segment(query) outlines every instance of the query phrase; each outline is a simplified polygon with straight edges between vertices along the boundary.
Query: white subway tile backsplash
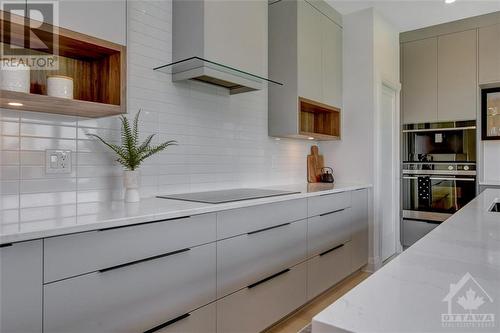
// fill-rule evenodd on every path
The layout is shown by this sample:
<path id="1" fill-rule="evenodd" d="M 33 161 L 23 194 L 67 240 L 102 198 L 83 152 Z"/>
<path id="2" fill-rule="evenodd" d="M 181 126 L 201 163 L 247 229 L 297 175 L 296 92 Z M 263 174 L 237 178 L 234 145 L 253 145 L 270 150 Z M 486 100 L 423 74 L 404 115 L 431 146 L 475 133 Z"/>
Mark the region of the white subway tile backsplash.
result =
<path id="1" fill-rule="evenodd" d="M 141 109 L 141 140 L 150 134 L 157 134 L 153 143 L 176 139 L 180 145 L 174 146 L 144 162 L 141 168 L 141 196 L 146 197 L 167 193 L 210 190 L 244 186 L 262 186 L 301 182 L 305 181 L 306 169 L 305 156 L 309 153 L 311 142 L 288 140 L 275 141 L 267 136 L 267 88 L 260 91 L 230 96 L 226 89 L 194 81 L 172 82 L 170 75 L 152 69 L 170 62 L 172 52 L 171 21 L 172 1 L 142 1 L 132 0 L 128 2 L 127 81 L 127 106 L 130 119 Z M 0 162 L 2 185 L 0 196 L 1 231 L 14 228 L 35 229 L 41 216 L 57 225 L 77 223 L 76 213 L 82 214 L 103 202 L 123 199 L 122 168 L 106 147 L 85 135 L 93 132 L 116 144 L 121 142 L 119 117 L 87 118 L 0 109 Z M 45 174 L 45 149 L 63 149 L 72 151 L 73 168 L 71 174 Z"/>

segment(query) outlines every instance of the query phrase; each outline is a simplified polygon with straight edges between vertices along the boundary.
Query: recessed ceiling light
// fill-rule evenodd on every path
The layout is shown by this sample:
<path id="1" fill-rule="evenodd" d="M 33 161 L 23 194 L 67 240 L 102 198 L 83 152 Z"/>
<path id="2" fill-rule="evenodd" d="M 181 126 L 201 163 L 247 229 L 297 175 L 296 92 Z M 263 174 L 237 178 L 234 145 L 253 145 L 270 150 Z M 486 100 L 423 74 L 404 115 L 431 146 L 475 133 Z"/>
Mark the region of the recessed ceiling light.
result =
<path id="1" fill-rule="evenodd" d="M 9 102 L 8 105 L 13 106 L 23 106 L 23 105 L 22 103 L 14 102 Z"/>
<path id="2" fill-rule="evenodd" d="M 445 3 L 448 4 L 454 3 L 456 0 L 445 0 Z"/>

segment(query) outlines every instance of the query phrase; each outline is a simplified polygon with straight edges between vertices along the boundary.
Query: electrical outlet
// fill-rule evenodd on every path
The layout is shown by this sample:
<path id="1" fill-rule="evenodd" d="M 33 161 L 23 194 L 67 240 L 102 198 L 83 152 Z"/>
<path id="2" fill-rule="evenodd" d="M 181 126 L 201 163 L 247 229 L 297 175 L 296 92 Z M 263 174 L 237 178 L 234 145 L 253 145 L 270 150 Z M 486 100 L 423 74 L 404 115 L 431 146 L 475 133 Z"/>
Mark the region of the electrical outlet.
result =
<path id="1" fill-rule="evenodd" d="M 72 167 L 71 150 L 46 150 L 45 159 L 46 157 L 46 174 L 62 174 L 71 173 Z"/>

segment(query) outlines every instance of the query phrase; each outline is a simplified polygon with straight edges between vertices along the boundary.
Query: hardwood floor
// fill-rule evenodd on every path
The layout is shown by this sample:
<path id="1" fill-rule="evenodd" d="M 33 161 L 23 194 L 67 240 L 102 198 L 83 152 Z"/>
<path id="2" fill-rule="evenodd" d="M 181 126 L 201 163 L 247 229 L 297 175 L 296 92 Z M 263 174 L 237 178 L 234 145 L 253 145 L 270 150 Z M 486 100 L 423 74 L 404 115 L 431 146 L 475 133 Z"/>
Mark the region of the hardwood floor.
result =
<path id="1" fill-rule="evenodd" d="M 334 302 L 360 283 L 370 275 L 370 273 L 360 271 L 347 278 L 336 286 L 319 296 L 311 302 L 291 315 L 265 331 L 263 333 L 297 333 L 304 327 L 310 323 L 313 317 Z"/>

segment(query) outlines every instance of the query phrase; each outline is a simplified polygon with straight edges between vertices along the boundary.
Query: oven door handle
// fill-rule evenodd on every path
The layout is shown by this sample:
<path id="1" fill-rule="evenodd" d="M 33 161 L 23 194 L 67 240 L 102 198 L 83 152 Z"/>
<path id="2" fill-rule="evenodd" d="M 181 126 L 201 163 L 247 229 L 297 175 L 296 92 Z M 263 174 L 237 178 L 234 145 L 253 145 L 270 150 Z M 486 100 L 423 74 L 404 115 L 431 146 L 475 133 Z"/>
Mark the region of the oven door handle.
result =
<path id="1" fill-rule="evenodd" d="M 432 180 L 454 181 L 468 181 L 475 182 L 475 178 L 460 178 L 442 177 L 429 177 Z M 414 176 L 404 176 L 401 178 L 406 179 L 417 179 L 420 177 Z M 427 175 L 426 175 L 422 177 L 427 177 L 429 176 Z"/>

